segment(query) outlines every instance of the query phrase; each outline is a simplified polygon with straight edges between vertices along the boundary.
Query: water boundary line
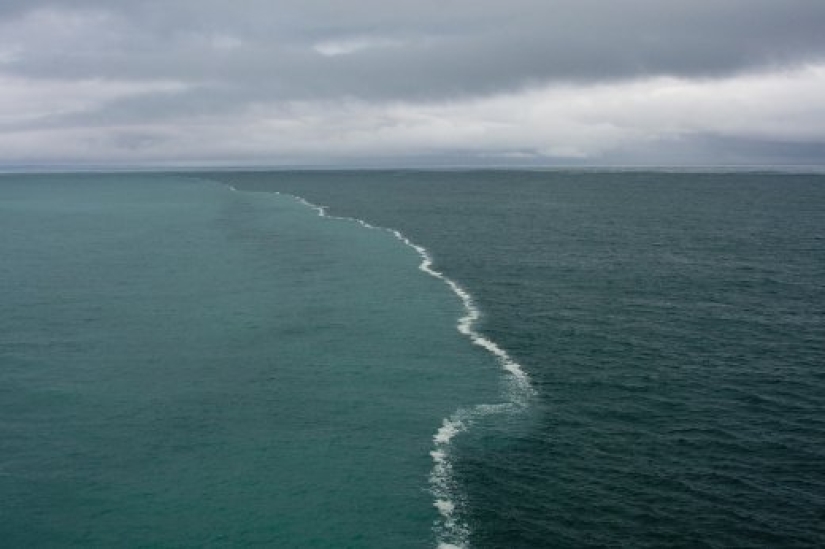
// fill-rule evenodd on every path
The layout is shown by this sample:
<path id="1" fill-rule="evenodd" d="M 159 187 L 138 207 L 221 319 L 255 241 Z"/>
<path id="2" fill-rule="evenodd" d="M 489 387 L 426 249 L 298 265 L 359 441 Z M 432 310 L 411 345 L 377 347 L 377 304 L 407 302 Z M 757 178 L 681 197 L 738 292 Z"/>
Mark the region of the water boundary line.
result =
<path id="1" fill-rule="evenodd" d="M 467 430 L 476 419 L 493 414 L 514 412 L 526 408 L 529 399 L 535 392 L 525 371 L 503 348 L 474 329 L 474 324 L 480 319 L 481 314 L 472 297 L 462 286 L 433 267 L 434 261 L 428 250 L 412 241 L 399 230 L 373 225 L 359 218 L 331 215 L 327 211 L 328 207 L 315 204 L 300 196 L 278 191 L 268 191 L 273 194 L 290 198 L 315 211 L 319 217 L 329 219 L 356 223 L 367 229 L 388 232 L 405 245 L 415 251 L 421 259 L 417 269 L 445 283 L 461 302 L 466 313 L 458 319 L 457 330 L 474 344 L 491 353 L 503 369 L 510 374 L 508 394 L 510 402 L 498 404 L 479 404 L 469 408 L 460 408 L 449 417 L 445 418 L 433 437 L 434 448 L 430 453 L 434 464 L 429 479 L 432 494 L 435 498 L 433 505 L 438 510 L 440 518 L 433 527 L 438 549 L 468 549 L 470 529 L 457 511 L 459 500 L 452 474 L 452 464 L 449 451 L 451 442 L 456 435 Z M 240 192 L 234 185 L 226 184 L 231 191 Z"/>

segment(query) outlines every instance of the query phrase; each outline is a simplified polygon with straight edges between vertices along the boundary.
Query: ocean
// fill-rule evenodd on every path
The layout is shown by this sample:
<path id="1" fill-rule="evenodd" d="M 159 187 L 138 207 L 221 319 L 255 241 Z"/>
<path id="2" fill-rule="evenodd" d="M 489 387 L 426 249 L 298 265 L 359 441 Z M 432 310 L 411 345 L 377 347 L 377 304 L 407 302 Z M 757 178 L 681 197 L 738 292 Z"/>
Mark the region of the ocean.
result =
<path id="1" fill-rule="evenodd" d="M 4 175 L 0 177 L 0 538 L 9 547 L 146 547 L 259 546 L 280 547 L 819 547 L 825 539 L 825 175 L 760 172 L 400 170 Z"/>

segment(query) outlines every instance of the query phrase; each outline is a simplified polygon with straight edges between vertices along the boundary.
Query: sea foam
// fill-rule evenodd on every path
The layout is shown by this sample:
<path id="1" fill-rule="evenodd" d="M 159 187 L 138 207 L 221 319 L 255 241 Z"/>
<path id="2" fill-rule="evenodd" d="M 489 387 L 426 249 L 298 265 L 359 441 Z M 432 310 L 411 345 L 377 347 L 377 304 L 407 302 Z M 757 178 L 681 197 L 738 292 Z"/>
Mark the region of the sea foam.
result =
<path id="1" fill-rule="evenodd" d="M 449 417 L 445 418 L 433 437 L 433 449 L 430 454 L 434 463 L 429 478 L 430 488 L 439 517 L 433 527 L 438 549 L 465 549 L 469 547 L 470 530 L 462 516 L 461 510 L 463 499 L 452 475 L 451 445 L 454 438 L 471 427 L 476 420 L 494 414 L 513 413 L 524 409 L 534 392 L 528 376 L 521 366 L 501 347 L 475 330 L 474 326 L 482 316 L 472 297 L 461 285 L 434 268 L 434 259 L 426 248 L 415 243 L 398 230 L 375 226 L 361 219 L 350 217 L 329 215 L 325 206 L 315 204 L 302 197 L 275 190 L 274 194 L 288 197 L 314 210 L 320 217 L 357 223 L 367 229 L 388 232 L 401 242 L 415 251 L 421 259 L 419 270 L 445 283 L 461 301 L 465 312 L 458 320 L 456 329 L 475 345 L 484 349 L 493 355 L 508 374 L 507 402 L 495 404 L 480 404 L 467 408 L 460 408 Z M 237 191 L 236 187 L 229 185 L 230 190 Z"/>

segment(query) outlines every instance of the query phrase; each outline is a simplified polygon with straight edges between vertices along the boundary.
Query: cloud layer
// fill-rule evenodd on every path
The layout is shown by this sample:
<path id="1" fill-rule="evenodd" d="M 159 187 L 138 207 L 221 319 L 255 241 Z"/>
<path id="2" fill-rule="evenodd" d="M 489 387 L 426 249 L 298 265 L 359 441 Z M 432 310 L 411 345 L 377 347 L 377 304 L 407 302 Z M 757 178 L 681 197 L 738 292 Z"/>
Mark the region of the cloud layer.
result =
<path id="1" fill-rule="evenodd" d="M 214 0 L 123 2 L 84 0 L 65 2 L 7 0 L 0 5 L 0 163 L 248 164 L 493 163 L 821 163 L 825 134 L 825 3 L 809 0 L 656 1 L 652 0 L 583 0 L 494 2 L 461 0 L 388 3 L 376 0 L 341 2 L 302 1 L 229 3 Z"/>

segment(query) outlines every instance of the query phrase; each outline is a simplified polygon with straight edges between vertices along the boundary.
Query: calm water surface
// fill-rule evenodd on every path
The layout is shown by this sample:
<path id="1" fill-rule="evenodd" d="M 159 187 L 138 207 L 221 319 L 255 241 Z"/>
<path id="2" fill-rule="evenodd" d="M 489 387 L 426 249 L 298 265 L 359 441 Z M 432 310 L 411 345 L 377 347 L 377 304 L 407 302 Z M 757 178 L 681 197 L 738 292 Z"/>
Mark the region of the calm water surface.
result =
<path id="1" fill-rule="evenodd" d="M 472 292 L 485 315 L 481 330 L 508 350 L 527 369 L 537 393 L 523 419 L 501 417 L 459 437 L 455 473 L 467 495 L 471 541 L 477 547 L 816 547 L 825 544 L 825 244 L 825 177 L 770 173 L 402 172 L 221 174 L 246 189 L 291 191 L 339 212 L 400 229 L 432 251 L 438 266 Z"/>
<path id="2" fill-rule="evenodd" d="M 825 540 L 825 176 L 765 173 L 328 171 L 256 173 L 0 176 L 0 539 L 10 547 L 125 546 L 432 547 L 440 543 L 480 547 L 821 547 Z M 419 270 L 421 256 L 391 233 L 317 214 L 311 207 L 276 191 L 301 196 L 335 214 L 398 230 L 431 253 L 436 268 L 469 292 L 482 315 L 478 330 L 507 351 L 529 376 L 532 394 L 519 393 L 495 357 L 455 330 L 466 308 L 447 284 Z"/>

